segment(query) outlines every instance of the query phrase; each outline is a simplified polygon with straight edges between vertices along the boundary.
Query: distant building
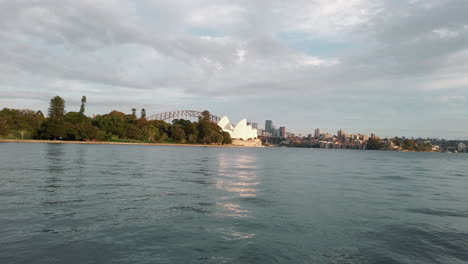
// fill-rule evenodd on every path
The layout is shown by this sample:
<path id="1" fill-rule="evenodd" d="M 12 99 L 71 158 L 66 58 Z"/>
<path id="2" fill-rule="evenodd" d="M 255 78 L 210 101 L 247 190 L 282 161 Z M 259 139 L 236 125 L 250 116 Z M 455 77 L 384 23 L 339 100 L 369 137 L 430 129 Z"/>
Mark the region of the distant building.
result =
<path id="1" fill-rule="evenodd" d="M 258 123 L 253 123 L 251 124 L 252 128 L 257 129 L 258 129 Z"/>
<path id="2" fill-rule="evenodd" d="M 372 132 L 370 138 L 373 139 L 377 139 L 377 136 L 373 133 Z"/>
<path id="3" fill-rule="evenodd" d="M 466 145 L 463 143 L 459 143 L 458 146 L 458 152 L 465 152 L 466 148 Z"/>
<path id="4" fill-rule="evenodd" d="M 273 125 L 272 130 L 272 136 L 276 138 L 278 138 L 280 136 L 279 131 L 279 129 L 276 129 Z"/>
<path id="5" fill-rule="evenodd" d="M 266 120 L 265 123 L 265 132 L 271 133 L 272 134 L 274 133 L 273 128 L 273 121 L 271 120 Z"/>
<path id="6" fill-rule="evenodd" d="M 320 139 L 320 133 L 321 135 L 320 131 L 321 132 L 319 128 L 316 128 L 314 132 L 314 138 L 318 139 L 319 137 Z"/>
<path id="7" fill-rule="evenodd" d="M 342 129 L 340 129 L 337 134 L 337 137 L 340 139 L 345 139 L 346 135 L 345 131 Z"/>
<path id="8" fill-rule="evenodd" d="M 286 132 L 286 128 L 284 127 L 280 127 L 279 130 L 279 137 L 283 138 L 287 138 Z"/>
<path id="9" fill-rule="evenodd" d="M 246 119 L 241 120 L 236 126 L 232 125 L 229 120 L 227 116 L 224 116 L 218 123 L 218 124 L 222 129 L 225 132 L 229 133 L 232 139 L 251 140 L 257 139 L 258 135 L 258 130 L 254 129 L 249 125 L 247 125 L 247 123 Z"/>

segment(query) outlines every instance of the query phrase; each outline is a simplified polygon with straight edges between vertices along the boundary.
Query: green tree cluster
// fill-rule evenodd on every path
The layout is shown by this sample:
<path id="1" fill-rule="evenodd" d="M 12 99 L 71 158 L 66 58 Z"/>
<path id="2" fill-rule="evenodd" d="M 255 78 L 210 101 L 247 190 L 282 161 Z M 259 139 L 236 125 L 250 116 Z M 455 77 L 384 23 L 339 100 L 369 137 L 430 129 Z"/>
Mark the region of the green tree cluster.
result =
<path id="1" fill-rule="evenodd" d="M 418 142 L 415 141 L 410 139 L 406 139 L 401 142 L 401 148 L 404 150 L 413 151 L 424 152 L 428 152 L 432 151 L 432 146 L 430 143 Z"/>
<path id="2" fill-rule="evenodd" d="M 390 145 L 392 142 L 394 146 L 399 146 L 401 150 L 407 151 L 430 152 L 432 151 L 432 144 L 413 140 L 409 139 L 404 139 L 396 137 L 395 138 L 382 140 L 378 138 L 372 138 L 368 140 L 367 147 L 368 150 L 386 150 L 390 149 Z"/>
<path id="3" fill-rule="evenodd" d="M 370 150 L 380 150 L 384 148 L 384 144 L 383 144 L 381 139 L 377 138 L 370 138 L 367 144 L 367 149 Z"/>
<path id="4" fill-rule="evenodd" d="M 131 108 L 131 114 L 115 111 L 102 115 L 97 115 L 91 118 L 84 114 L 87 100 L 86 96 L 82 96 L 79 112 L 65 112 L 65 100 L 58 95 L 50 100 L 50 105 L 48 111 L 48 117 L 44 118 L 43 113 L 26 110 L 3 109 L 0 113 L 0 136 L 8 135 L 10 131 L 24 129 L 28 131 L 28 138 L 72 140 L 83 141 L 91 140 L 104 141 L 172 142 L 177 143 L 206 144 L 228 144 L 233 143 L 228 133 L 222 131 L 220 127 L 211 121 L 211 114 L 205 110 L 198 122 L 180 119 L 173 120 L 172 124 L 157 120 L 146 120 L 146 110 L 142 108 L 140 119 L 136 115 L 136 108 Z"/>
<path id="5" fill-rule="evenodd" d="M 33 138 L 37 137 L 37 131 L 45 119 L 43 115 L 40 111 L 36 112 L 31 110 L 22 110 L 5 108 L 0 111 L 0 136 L 4 136 L 15 138 L 22 138 L 26 139 Z"/>

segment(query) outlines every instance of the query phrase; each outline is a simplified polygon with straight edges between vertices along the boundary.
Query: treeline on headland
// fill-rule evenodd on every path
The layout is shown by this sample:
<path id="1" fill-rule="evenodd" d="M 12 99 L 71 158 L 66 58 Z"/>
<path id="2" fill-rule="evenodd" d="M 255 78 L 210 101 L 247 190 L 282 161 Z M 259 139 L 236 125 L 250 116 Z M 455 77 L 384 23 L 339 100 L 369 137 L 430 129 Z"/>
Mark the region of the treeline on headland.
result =
<path id="1" fill-rule="evenodd" d="M 431 143 L 423 142 L 419 142 L 411 139 L 407 139 L 395 137 L 395 138 L 388 139 L 372 138 L 368 140 L 367 147 L 368 150 L 394 150 L 396 149 L 404 151 L 429 152 L 433 152 L 433 147 Z"/>
<path id="2" fill-rule="evenodd" d="M 137 117 L 137 110 L 132 108 L 132 114 L 126 114 L 115 110 L 107 114 L 90 117 L 85 115 L 86 97 L 82 96 L 80 110 L 76 112 L 65 112 L 65 100 L 58 95 L 50 100 L 47 117 L 40 111 L 11 109 L 5 108 L 0 111 L 0 137 L 15 139 L 36 139 L 82 141 L 97 141 L 175 143 L 204 144 L 228 144 L 232 142 L 229 133 L 225 132 L 216 124 L 210 121 L 212 117 L 208 111 L 204 111 L 197 122 L 180 119 L 173 120 L 172 124 L 159 120 L 147 121 L 145 108 L 141 110 L 140 117 Z"/>

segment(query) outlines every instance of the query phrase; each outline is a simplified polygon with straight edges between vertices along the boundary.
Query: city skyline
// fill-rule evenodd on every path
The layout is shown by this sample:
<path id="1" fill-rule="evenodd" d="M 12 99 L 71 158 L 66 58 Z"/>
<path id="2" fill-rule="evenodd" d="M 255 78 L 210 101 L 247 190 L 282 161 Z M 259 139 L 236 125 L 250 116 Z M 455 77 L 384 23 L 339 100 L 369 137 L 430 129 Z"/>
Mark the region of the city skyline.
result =
<path id="1" fill-rule="evenodd" d="M 78 111 L 82 95 L 88 96 L 88 113 L 104 114 L 114 110 L 146 108 L 148 115 L 179 109 L 209 110 L 218 115 L 228 115 L 234 122 L 245 118 L 254 123 L 263 124 L 264 120 L 270 119 L 296 134 L 314 134 L 315 127 L 334 133 L 341 128 L 352 133 L 374 133 L 383 137 L 434 137 L 452 139 L 468 139 L 468 80 L 468 3 L 463 0 L 418 0 L 414 1 L 356 0 L 282 1 L 218 1 L 210 0 L 190 1 L 128 1 L 124 0 L 82 1 L 63 0 L 33 1 L 0 1 L 0 56 L 5 59 L 0 61 L 0 108 L 24 108 L 46 112 L 49 98 L 59 94 L 67 101 L 67 111 Z"/>

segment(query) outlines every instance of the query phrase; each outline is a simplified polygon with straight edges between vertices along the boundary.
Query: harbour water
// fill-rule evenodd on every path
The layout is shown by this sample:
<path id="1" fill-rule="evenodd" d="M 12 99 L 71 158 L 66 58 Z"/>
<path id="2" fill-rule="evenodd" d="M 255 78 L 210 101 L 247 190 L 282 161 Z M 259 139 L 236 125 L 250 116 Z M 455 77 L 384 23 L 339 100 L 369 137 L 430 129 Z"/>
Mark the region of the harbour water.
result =
<path id="1" fill-rule="evenodd" d="M 0 144 L 0 263 L 258 263 L 468 263 L 468 154 L 416 153 L 276 148 L 247 149 L 231 148 L 51 144 L 12 144 Z"/>

